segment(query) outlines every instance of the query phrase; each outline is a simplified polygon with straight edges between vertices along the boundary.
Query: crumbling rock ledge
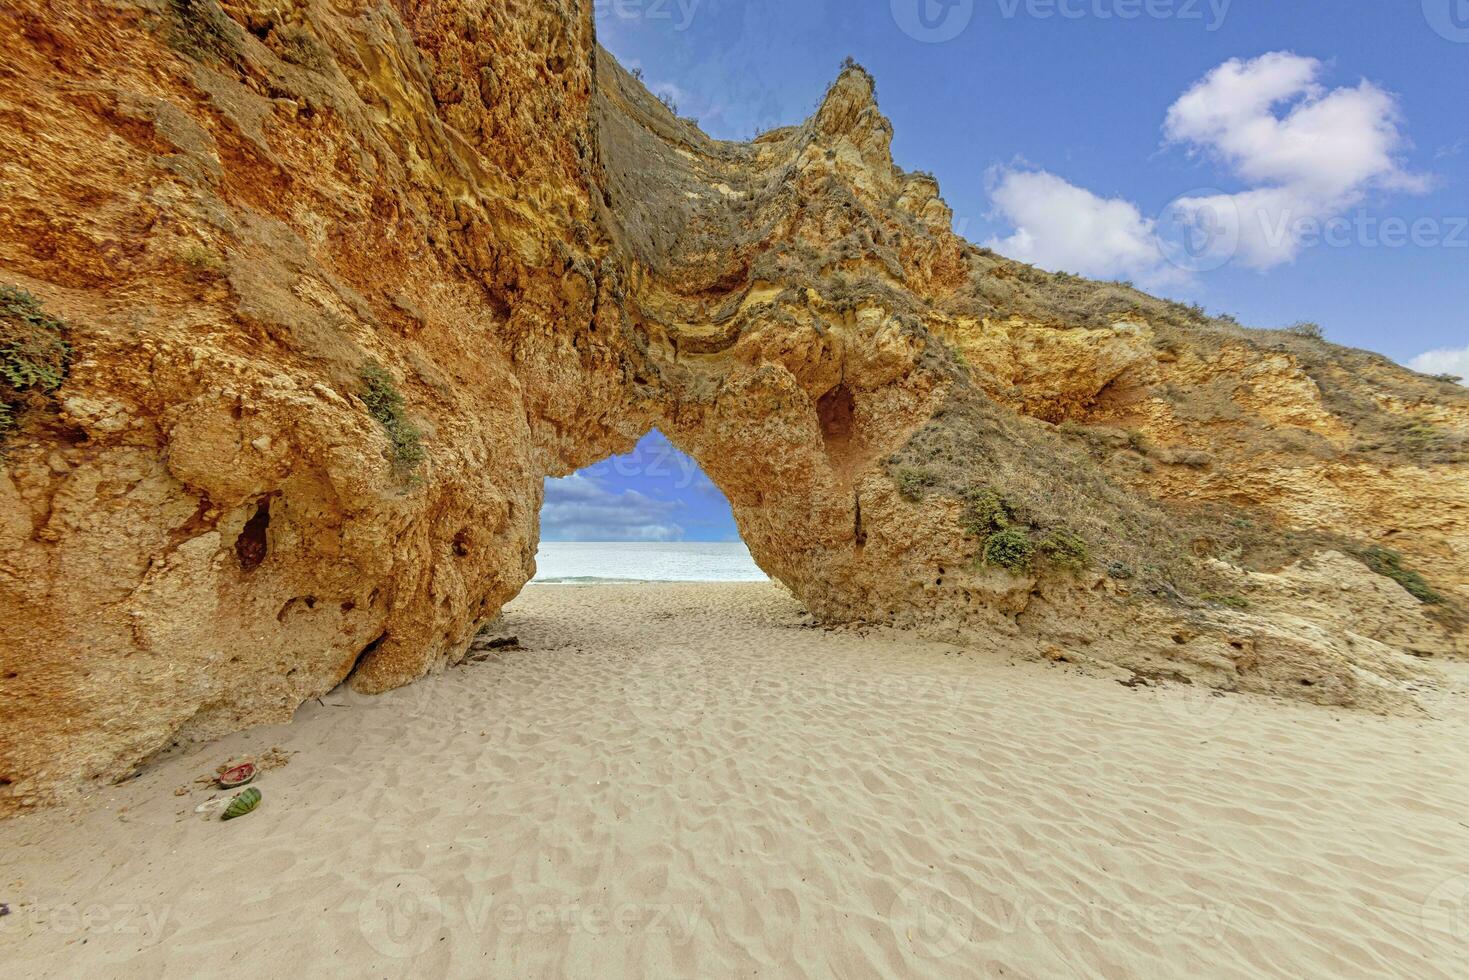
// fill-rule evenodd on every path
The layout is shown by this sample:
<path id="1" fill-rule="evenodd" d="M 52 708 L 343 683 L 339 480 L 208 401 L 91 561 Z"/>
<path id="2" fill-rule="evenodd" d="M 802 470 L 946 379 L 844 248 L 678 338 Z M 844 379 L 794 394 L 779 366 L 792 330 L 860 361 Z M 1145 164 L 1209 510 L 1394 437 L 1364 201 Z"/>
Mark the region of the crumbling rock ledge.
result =
<path id="1" fill-rule="evenodd" d="M 128 774 L 165 746 L 288 718 L 299 704 L 345 681 L 372 694 L 451 664 L 533 573 L 543 481 L 625 450 L 656 425 L 726 492 L 755 559 L 825 620 L 910 624 L 973 644 L 1120 664 L 1147 676 L 1379 710 L 1415 710 L 1414 689 L 1434 681 L 1429 659 L 1466 653 L 1469 395 L 1461 388 L 1304 335 L 1250 331 L 1117 284 L 1094 283 L 1017 264 L 957 238 L 934 178 L 897 169 L 869 74 L 848 65 L 812 119 L 744 144 L 716 142 L 663 107 L 596 45 L 588 0 L 20 0 L 0 6 L 9 55 L 0 70 L 0 278 L 65 329 L 61 383 L 6 389 L 0 516 L 0 814 L 31 807 Z M 31 321 L 0 312 L 5 342 Z"/>

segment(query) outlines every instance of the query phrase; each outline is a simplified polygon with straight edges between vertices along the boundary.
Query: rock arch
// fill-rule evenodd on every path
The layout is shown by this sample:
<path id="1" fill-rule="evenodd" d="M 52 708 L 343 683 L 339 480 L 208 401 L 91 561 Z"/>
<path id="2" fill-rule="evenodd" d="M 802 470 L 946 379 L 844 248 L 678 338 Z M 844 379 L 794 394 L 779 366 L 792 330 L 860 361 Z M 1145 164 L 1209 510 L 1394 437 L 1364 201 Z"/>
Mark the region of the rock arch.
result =
<path id="1" fill-rule="evenodd" d="M 24 0 L 0 6 L 14 70 L 0 75 L 12 191 L 0 205 L 0 283 L 25 289 L 66 325 L 71 356 L 64 384 L 27 400 L 5 440 L 0 521 L 0 814 L 123 775 L 170 742 L 278 720 L 347 677 L 363 692 L 386 691 L 451 662 L 531 575 L 542 481 L 628 448 L 656 424 L 726 492 L 756 558 L 824 619 L 905 622 L 1021 652 L 1085 651 L 1076 655 L 1235 689 L 1281 691 L 1332 703 L 1404 707 L 1419 655 L 1461 651 L 1469 497 L 1462 452 L 1469 405 L 1462 390 L 1308 338 L 1250 333 L 1123 287 L 1051 276 L 963 242 L 931 176 L 899 171 L 868 73 L 847 67 L 811 119 L 741 144 L 716 142 L 669 112 L 595 44 L 590 0 L 490 0 L 114 2 Z M 1387 542 L 1434 591 L 1431 607 L 1350 556 Z M 1003 567 L 985 558 L 999 532 L 1035 561 Z M 1125 375 L 1129 396 L 1095 408 L 1101 391 Z"/>

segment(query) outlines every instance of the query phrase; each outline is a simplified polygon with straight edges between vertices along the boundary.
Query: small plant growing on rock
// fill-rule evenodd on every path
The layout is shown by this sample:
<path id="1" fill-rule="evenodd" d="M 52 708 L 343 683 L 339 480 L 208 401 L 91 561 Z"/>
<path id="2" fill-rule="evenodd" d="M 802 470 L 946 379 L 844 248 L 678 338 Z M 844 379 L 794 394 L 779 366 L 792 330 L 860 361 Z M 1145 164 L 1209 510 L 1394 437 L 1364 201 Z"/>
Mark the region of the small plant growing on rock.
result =
<path id="1" fill-rule="evenodd" d="M 226 268 L 224 260 L 215 253 L 200 245 L 194 244 L 183 247 L 178 253 L 178 260 L 200 277 L 219 278 L 225 276 Z"/>
<path id="2" fill-rule="evenodd" d="M 1442 604 L 1445 600 L 1443 596 L 1434 590 L 1419 573 L 1403 566 L 1403 556 L 1398 552 L 1378 546 L 1372 546 L 1357 553 L 1357 557 L 1372 571 L 1395 581 L 1421 602 L 1432 605 Z"/>
<path id="3" fill-rule="evenodd" d="M 983 560 L 986 565 L 997 566 L 1012 572 L 1020 572 L 1030 568 L 1035 554 L 1035 548 L 1026 532 L 1019 528 L 1008 528 L 990 535 L 986 541 L 983 550 Z"/>
<path id="4" fill-rule="evenodd" d="M 422 444 L 422 432 L 408 419 L 404 400 L 389 373 L 376 363 L 370 363 L 361 369 L 360 376 L 365 388 L 361 396 L 373 418 L 381 424 L 387 433 L 392 445 L 390 457 L 396 471 L 402 476 L 410 477 L 427 456 Z"/>
<path id="5" fill-rule="evenodd" d="M 1405 426 L 1401 431 L 1402 439 L 1405 446 L 1409 451 L 1425 451 L 1438 448 L 1448 439 L 1448 434 L 1431 423 L 1420 421 L 1415 421 Z"/>
<path id="6" fill-rule="evenodd" d="M 1320 341 L 1324 340 L 1324 331 L 1320 325 L 1310 321 L 1301 321 L 1287 328 L 1286 332 L 1306 339 Z"/>
<path id="7" fill-rule="evenodd" d="M 1243 611 L 1251 608 L 1251 603 L 1246 599 L 1240 596 L 1232 594 L 1208 593 L 1199 596 L 1202 601 L 1219 605 L 1238 611 Z"/>
<path id="8" fill-rule="evenodd" d="M 977 487 L 965 492 L 966 506 L 963 517 L 965 532 L 972 537 L 986 538 L 1009 528 L 1014 520 L 1014 512 L 1007 500 L 991 487 Z"/>
<path id="9" fill-rule="evenodd" d="M 892 473 L 900 494 L 906 500 L 913 502 L 921 501 L 928 490 L 937 485 L 938 479 L 932 471 L 914 467 L 899 467 Z"/>
<path id="10" fill-rule="evenodd" d="M 57 390 L 64 381 L 69 365 L 71 350 L 65 339 L 66 328 L 63 322 L 45 313 L 35 297 L 21 289 L 0 284 L 0 434 L 14 426 L 17 411 L 24 405 Z"/>
<path id="11" fill-rule="evenodd" d="M 1074 571 L 1081 571 L 1090 564 L 1090 551 L 1086 541 L 1069 529 L 1060 528 L 1048 531 L 1041 539 L 1038 546 L 1040 553 L 1054 565 Z"/>
<path id="12" fill-rule="evenodd" d="M 280 54 L 283 60 L 308 70 L 323 73 L 328 72 L 332 64 L 332 57 L 328 50 L 308 31 L 303 28 L 293 25 L 281 28 L 274 32 L 279 38 Z"/>

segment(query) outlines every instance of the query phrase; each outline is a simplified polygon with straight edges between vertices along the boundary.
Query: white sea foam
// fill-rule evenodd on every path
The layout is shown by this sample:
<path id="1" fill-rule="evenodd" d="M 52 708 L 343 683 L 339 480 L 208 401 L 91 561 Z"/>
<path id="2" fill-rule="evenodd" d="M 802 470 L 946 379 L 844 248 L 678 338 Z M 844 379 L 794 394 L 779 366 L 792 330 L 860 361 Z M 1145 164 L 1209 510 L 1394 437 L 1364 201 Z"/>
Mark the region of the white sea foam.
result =
<path id="1" fill-rule="evenodd" d="M 754 562 L 746 546 L 739 542 L 702 543 L 696 542 L 543 542 L 537 556 L 538 572 L 531 584 L 605 584 L 611 582 L 728 582 L 766 581 L 767 577 Z"/>

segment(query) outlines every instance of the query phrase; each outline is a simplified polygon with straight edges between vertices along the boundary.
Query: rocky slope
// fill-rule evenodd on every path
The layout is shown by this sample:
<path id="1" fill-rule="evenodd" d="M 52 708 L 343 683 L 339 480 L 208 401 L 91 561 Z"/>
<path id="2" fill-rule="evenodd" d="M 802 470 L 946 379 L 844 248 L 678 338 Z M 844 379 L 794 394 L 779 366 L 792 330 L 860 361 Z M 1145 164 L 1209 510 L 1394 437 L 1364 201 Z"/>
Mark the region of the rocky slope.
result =
<path id="1" fill-rule="evenodd" d="M 1466 391 L 1306 336 L 1248 331 L 1120 286 L 1045 274 L 957 239 L 933 178 L 896 169 L 870 76 L 849 65 L 812 119 L 745 144 L 717 143 L 669 112 L 596 46 L 588 0 L 22 0 L 0 6 L 10 54 L 0 69 L 0 402 L 0 715 L 0 813 L 128 774 L 168 744 L 287 718 L 298 704 L 343 682 L 380 692 L 449 664 L 532 574 L 542 482 L 623 450 L 657 425 L 727 493 L 755 558 L 826 621 L 898 621 L 986 646 L 1125 665 L 1152 676 L 1387 710 L 1414 710 L 1413 688 L 1433 681 L 1427 658 L 1468 653 L 1460 610 L 1469 597 Z"/>

